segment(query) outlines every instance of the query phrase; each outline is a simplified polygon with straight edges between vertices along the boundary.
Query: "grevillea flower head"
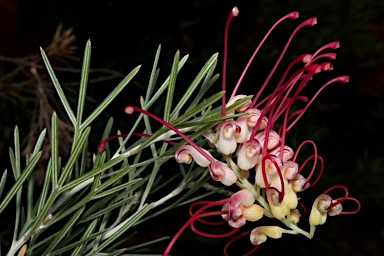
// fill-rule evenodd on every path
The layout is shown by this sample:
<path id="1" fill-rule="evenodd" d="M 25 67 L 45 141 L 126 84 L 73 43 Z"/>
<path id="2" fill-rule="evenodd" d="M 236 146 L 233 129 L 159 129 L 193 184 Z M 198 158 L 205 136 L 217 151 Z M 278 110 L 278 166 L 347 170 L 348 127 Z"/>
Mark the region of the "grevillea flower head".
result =
<path id="1" fill-rule="evenodd" d="M 279 239 L 283 233 L 300 234 L 312 239 L 316 226 L 324 224 L 328 216 L 357 213 L 361 204 L 355 199 L 348 196 L 348 191 L 344 186 L 338 185 L 326 190 L 314 201 L 309 217 L 310 231 L 305 231 L 296 225 L 306 214 L 306 208 L 300 201 L 303 192 L 313 187 L 319 180 L 324 168 L 324 160 L 318 155 L 316 145 L 313 141 L 305 140 L 296 149 L 285 144 L 287 134 L 303 115 L 320 92 L 329 85 L 336 82 L 348 82 L 349 76 L 336 77 L 327 82 L 311 97 L 302 95 L 302 90 L 315 75 L 324 71 L 332 70 L 332 64 L 326 61 L 336 58 L 335 53 L 324 53 L 324 51 L 337 48 L 340 43 L 334 42 L 324 45 L 312 54 L 306 53 L 299 56 L 290 63 L 278 81 L 267 96 L 264 90 L 269 83 L 293 38 L 301 28 L 316 25 L 316 18 L 311 18 L 302 22 L 293 30 L 276 62 L 252 100 L 245 103 L 228 113 L 225 109 L 247 96 L 237 93 L 248 69 L 259 50 L 275 27 L 285 20 L 298 18 L 298 12 L 291 12 L 277 21 L 268 32 L 251 56 L 227 101 L 225 92 L 223 93 L 221 108 L 221 120 L 211 129 L 204 134 L 210 143 L 211 150 L 198 145 L 175 127 L 146 111 L 136 107 L 129 106 L 125 109 L 128 114 L 138 111 L 147 115 L 160 122 L 182 138 L 188 144 L 178 147 L 175 156 L 176 161 L 188 165 L 194 160 L 200 167 L 208 167 L 212 179 L 228 186 L 237 185 L 240 189 L 227 198 L 213 202 L 207 201 L 193 203 L 192 207 L 200 204 L 201 208 L 194 212 L 190 209 L 191 217 L 173 238 L 163 255 L 168 255 L 173 244 L 184 229 L 189 226 L 197 233 L 209 237 L 222 238 L 233 234 L 245 226 L 247 221 L 253 222 L 256 227 L 238 236 L 249 235 L 251 243 L 255 245 L 254 250 L 269 237 Z M 198 231 L 192 222 L 197 221 L 208 224 L 213 224 L 201 218 L 214 215 L 221 216 L 232 230 L 225 234 L 209 234 Z M 240 13 L 236 7 L 231 10 L 226 25 L 224 39 L 224 55 L 222 77 L 222 90 L 226 92 L 226 70 L 228 31 L 230 21 Z M 278 220 L 291 230 L 287 230 L 277 226 L 263 226 L 259 224 L 264 215 Z M 303 145 L 311 145 L 314 153 L 302 161 L 298 156 Z M 355 211 L 346 212 L 341 205 L 344 201 L 353 201 L 358 205 Z M 344 197 L 334 199 L 329 195 L 333 189 L 342 188 L 345 193 Z M 221 211 L 205 212 L 212 206 L 221 206 Z M 239 117 L 233 119 L 227 115 L 236 113 L 240 113 Z M 305 106 L 298 109 L 292 106 L 297 103 Z M 226 193 L 232 193 L 233 187 Z M 216 160 L 212 155 L 219 156 Z"/>

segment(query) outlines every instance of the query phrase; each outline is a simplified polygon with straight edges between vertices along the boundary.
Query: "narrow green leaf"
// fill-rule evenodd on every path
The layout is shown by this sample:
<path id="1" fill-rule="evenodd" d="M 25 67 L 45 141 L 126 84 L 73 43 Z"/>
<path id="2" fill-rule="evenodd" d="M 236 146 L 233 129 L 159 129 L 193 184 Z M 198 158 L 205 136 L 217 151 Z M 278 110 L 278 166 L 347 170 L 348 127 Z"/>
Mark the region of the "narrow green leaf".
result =
<path id="1" fill-rule="evenodd" d="M 38 162 L 41 156 L 42 152 L 40 152 L 32 157 L 31 157 L 30 161 L 24 170 L 21 174 L 5 197 L 0 204 L 0 213 L 4 210 L 9 203 L 16 194 L 22 187 L 23 184 L 28 177 L 34 169 L 34 168 Z"/>
<path id="2" fill-rule="evenodd" d="M 113 124 L 114 121 L 112 117 L 110 117 L 105 127 L 100 143 L 106 139 L 110 136 Z M 110 159 L 110 152 L 108 144 L 108 142 L 105 147 L 103 152 L 99 151 L 98 151 L 95 159 L 93 163 L 94 167 L 96 167 L 100 161 L 102 154 L 107 154 L 108 159 Z M 82 172 L 81 174 L 83 174 Z"/>
<path id="3" fill-rule="evenodd" d="M 0 199 L 4 188 L 7 176 L 7 170 L 5 170 L 2 175 L 2 177 L 0 181 Z"/>
<path id="4" fill-rule="evenodd" d="M 32 218 L 32 214 L 34 203 L 34 179 L 35 179 L 34 175 L 30 175 L 28 178 L 27 193 L 27 217 L 26 215 L 27 221 L 30 221 Z M 24 226 L 23 224 L 22 226 Z"/>
<path id="5" fill-rule="evenodd" d="M 76 119 L 70 106 L 67 99 L 57 78 L 50 63 L 46 54 L 42 48 L 40 48 L 42 58 L 45 64 L 52 81 L 55 88 L 63 105 L 66 112 L 73 126 L 75 127 L 77 126 Z"/>
<path id="6" fill-rule="evenodd" d="M 53 240 L 45 251 L 42 255 L 47 255 L 53 250 L 66 234 L 70 228 L 72 228 L 75 223 L 81 215 L 85 207 L 82 207 L 74 214 L 72 216 L 61 229 L 60 231 L 56 233 L 54 238 Z"/>
<path id="7" fill-rule="evenodd" d="M 62 187 L 64 183 L 67 179 L 71 173 L 78 158 L 83 149 L 86 145 L 85 141 L 86 142 L 90 133 L 90 127 L 86 127 L 88 128 L 83 131 L 85 132 L 82 132 L 80 137 L 73 149 L 67 162 L 63 169 L 59 179 L 58 182 L 58 187 Z"/>
<path id="8" fill-rule="evenodd" d="M 146 104 L 150 99 L 157 79 L 157 67 L 160 54 L 161 50 L 161 45 L 159 45 L 157 50 L 156 53 L 154 62 L 151 73 L 147 89 L 145 100 Z"/>
<path id="9" fill-rule="evenodd" d="M 10 156 L 11 164 L 15 180 L 17 180 L 20 175 L 21 170 L 20 163 L 20 148 L 19 133 L 17 125 L 14 130 L 14 141 L 15 151 L 11 150 L 11 147 L 9 152 Z"/>
<path id="10" fill-rule="evenodd" d="M 81 208 L 85 206 L 90 200 L 93 194 L 93 192 L 89 192 L 86 196 L 82 197 L 80 201 L 78 201 L 75 203 L 66 208 L 62 207 L 65 209 L 61 209 L 61 211 L 56 213 L 54 218 L 48 223 L 47 223 L 46 227 L 48 227 L 56 223 Z"/>
<path id="11" fill-rule="evenodd" d="M 169 85 L 170 77 L 169 75 L 167 78 L 161 86 L 152 97 L 150 101 L 146 104 L 145 108 L 147 109 L 152 106 L 155 101 L 160 97 L 168 86 Z M 180 71 L 185 64 L 189 56 L 190 55 L 185 55 L 179 62 L 177 72 L 181 72 Z"/>
<path id="12" fill-rule="evenodd" d="M 164 113 L 163 118 L 166 122 L 170 122 L 170 116 L 172 107 L 174 91 L 175 91 L 175 87 L 178 71 L 178 66 L 180 57 L 180 53 L 181 52 L 177 51 L 174 57 L 173 63 L 171 71 L 169 83 L 167 93 L 167 95 L 164 107 Z"/>
<path id="13" fill-rule="evenodd" d="M 83 148 L 82 155 L 81 153 L 80 166 L 76 176 L 74 177 L 77 177 L 81 175 L 86 172 L 87 163 L 88 159 L 88 138 L 86 142 L 85 141 L 85 146 Z"/>
<path id="14" fill-rule="evenodd" d="M 105 206 L 100 209 L 99 209 L 92 214 L 89 215 L 80 220 L 79 223 L 87 222 L 93 219 L 97 218 L 106 213 L 111 212 L 115 209 L 124 205 L 128 203 L 134 199 L 134 196 L 130 196 L 118 201 L 115 203 Z M 109 197 L 108 198 L 109 201 L 114 200 L 116 201 L 118 199 L 115 199 L 113 195 Z"/>
<path id="15" fill-rule="evenodd" d="M 177 125 L 183 123 L 188 120 L 192 117 L 198 114 L 207 108 L 211 106 L 220 99 L 224 93 L 225 92 L 220 92 L 213 95 L 187 112 L 171 122 L 175 125 Z"/>
<path id="16" fill-rule="evenodd" d="M 103 231 L 100 231 L 96 233 L 93 233 L 94 230 L 97 224 L 98 220 L 94 220 L 88 227 L 85 231 L 81 239 L 77 241 L 75 241 L 67 246 L 64 246 L 55 251 L 52 252 L 52 255 L 55 255 L 60 254 L 69 250 L 75 247 L 77 247 L 72 251 L 71 255 L 75 256 L 80 255 L 82 255 L 80 253 L 83 249 L 87 242 L 90 241 L 97 236 L 103 233 Z"/>
<path id="17" fill-rule="evenodd" d="M 170 76 L 167 77 L 167 78 L 160 87 L 160 88 L 156 90 L 156 92 L 146 104 L 146 105 L 142 107 L 147 110 L 148 109 L 153 105 L 163 93 L 167 88 L 169 84 Z M 139 124 L 143 116 L 143 114 L 140 114 L 133 125 L 130 132 L 129 131 L 129 136 L 125 139 L 123 144 L 125 145 L 128 141 L 130 137 L 130 136 L 135 130 Z M 185 64 L 188 58 L 188 55 L 186 55 L 179 61 L 178 70 L 179 73 L 180 71 Z M 117 153 L 121 151 L 123 147 L 123 146 L 124 145 L 120 146 L 118 150 L 116 151 Z"/>
<path id="18" fill-rule="evenodd" d="M 19 189 L 16 194 L 16 202 L 15 206 L 16 210 L 15 213 L 15 220 L 13 236 L 12 241 L 16 241 L 18 237 L 18 230 L 19 226 L 20 218 L 21 199 L 22 189 Z"/>
<path id="19" fill-rule="evenodd" d="M 47 197 L 51 183 L 50 181 L 51 179 L 52 167 L 52 163 L 51 158 L 48 163 L 48 164 L 44 179 L 42 186 L 42 189 L 36 205 L 35 207 L 36 209 L 36 215 L 40 215 L 41 212 L 46 202 Z"/>
<path id="20" fill-rule="evenodd" d="M 99 174 L 110 168 L 120 162 L 125 158 L 123 157 L 117 157 L 92 170 L 77 178 L 67 183 L 60 188 L 59 193 L 61 193 L 76 186 L 89 179 L 90 179 Z"/>
<path id="21" fill-rule="evenodd" d="M 112 234 L 97 248 L 97 252 L 100 252 L 107 247 L 125 232 L 144 216 L 153 206 L 153 204 L 148 204 L 150 205 L 145 206 L 133 214 L 127 219 L 119 225 L 118 226 L 114 228 L 113 232 L 109 233 Z"/>
<path id="22" fill-rule="evenodd" d="M 211 68 L 203 82 L 201 87 L 197 95 L 194 99 L 193 101 L 188 108 L 187 113 L 191 107 L 192 108 L 198 104 L 201 100 L 204 96 L 205 97 L 207 92 L 212 85 L 216 82 L 219 77 L 219 74 L 214 75 L 211 79 L 211 76 L 214 71 L 214 67 L 215 67 L 217 62 L 215 62 L 214 66 Z"/>
<path id="23" fill-rule="evenodd" d="M 130 186 L 142 180 L 142 178 L 138 178 L 138 179 L 133 180 L 117 186 L 113 187 L 110 189 L 104 191 L 93 196 L 92 199 L 98 199 L 106 196 L 116 192 L 125 188 L 127 188 L 127 186 Z"/>
<path id="24" fill-rule="evenodd" d="M 88 81 L 91 53 L 91 43 L 89 39 L 86 44 L 85 50 L 84 53 L 82 69 L 81 74 L 80 87 L 78 99 L 77 114 L 77 122 L 78 128 L 81 124 L 84 110 L 84 106 Z"/>
<path id="25" fill-rule="evenodd" d="M 45 139 L 46 132 L 46 128 L 44 129 L 43 129 L 38 138 L 35 145 L 32 155 L 34 155 L 38 153 L 40 151 Z"/>
<path id="26" fill-rule="evenodd" d="M 125 248 L 126 251 L 135 250 L 140 249 L 138 248 L 146 247 L 146 246 L 154 244 L 168 239 L 170 238 L 167 236 L 165 237 L 163 237 L 152 240 L 148 242 L 142 243 L 129 247 Z"/>
<path id="27" fill-rule="evenodd" d="M 97 188 L 96 193 L 100 191 L 102 191 L 106 188 L 110 186 L 120 179 L 120 178 L 124 176 L 133 169 L 131 166 L 128 166 L 119 170 L 106 181 L 104 182 Z"/>
<path id="28" fill-rule="evenodd" d="M 177 118 L 181 109 L 190 97 L 200 83 L 207 74 L 207 73 L 212 72 L 212 67 L 214 67 L 216 62 L 217 62 L 217 58 L 218 54 L 214 54 L 205 64 L 199 72 L 191 84 L 185 92 L 177 104 L 173 109 L 171 116 L 171 120 Z"/>
<path id="29" fill-rule="evenodd" d="M 132 70 L 116 87 L 103 101 L 89 116 L 81 125 L 80 128 L 81 130 L 88 126 L 95 119 L 113 100 L 125 87 L 133 78 L 138 72 L 141 66 L 138 66 Z"/>
<path id="30" fill-rule="evenodd" d="M 57 116 L 55 112 L 53 112 L 51 123 L 51 159 L 50 157 L 51 163 L 51 180 L 52 184 L 51 184 L 53 189 L 56 189 L 58 176 L 59 172 L 59 137 L 58 124 L 58 120 Z"/>

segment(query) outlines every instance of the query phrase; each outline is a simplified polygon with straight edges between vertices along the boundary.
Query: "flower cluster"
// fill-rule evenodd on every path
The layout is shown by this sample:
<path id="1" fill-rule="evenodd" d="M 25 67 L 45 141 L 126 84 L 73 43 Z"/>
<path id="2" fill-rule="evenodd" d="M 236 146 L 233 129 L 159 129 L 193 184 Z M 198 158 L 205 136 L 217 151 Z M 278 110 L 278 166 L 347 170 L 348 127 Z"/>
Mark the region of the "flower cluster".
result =
<path id="1" fill-rule="evenodd" d="M 173 244 L 184 229 L 189 226 L 197 233 L 212 237 L 223 237 L 232 234 L 249 222 L 257 222 L 265 216 L 276 219 L 285 225 L 287 229 L 277 226 L 267 226 L 257 225 L 248 233 L 251 242 L 256 248 L 268 238 L 280 238 L 284 233 L 295 234 L 302 234 L 309 238 L 313 237 L 316 226 L 324 224 L 328 216 L 357 213 L 361 205 L 356 199 L 349 197 L 347 188 L 341 185 L 333 186 L 322 193 L 315 199 L 309 215 L 310 230 L 306 231 L 296 226 L 306 213 L 305 208 L 300 202 L 301 193 L 314 186 L 323 172 L 324 164 L 323 160 L 317 152 L 316 144 L 310 140 L 304 140 L 296 150 L 285 144 L 287 134 L 302 116 L 320 92 L 329 85 L 336 82 L 348 82 L 349 76 L 339 76 L 322 85 L 312 97 L 302 95 L 302 90 L 313 77 L 320 72 L 332 70 L 331 62 L 337 55 L 331 51 L 339 47 L 339 42 L 331 42 L 321 47 L 312 54 L 306 53 L 299 56 L 290 63 L 277 83 L 268 95 L 264 90 L 270 82 L 271 78 L 283 57 L 292 39 L 299 30 L 306 26 L 316 25 L 316 18 L 310 18 L 299 24 L 289 37 L 286 44 L 263 84 L 252 98 L 237 93 L 244 76 L 257 53 L 269 35 L 277 25 L 286 20 L 298 18 L 298 12 L 293 12 L 284 16 L 273 25 L 254 52 L 241 75 L 228 100 L 223 95 L 221 113 L 223 120 L 204 134 L 210 148 L 202 148 L 175 127 L 146 111 L 132 106 L 126 107 L 126 113 L 131 114 L 136 110 L 157 120 L 179 135 L 187 144 L 179 147 L 175 155 L 177 163 L 189 164 L 194 160 L 200 167 L 207 167 L 213 180 L 228 186 L 236 184 L 239 190 L 230 197 L 216 202 L 199 202 L 190 207 L 203 204 L 196 212 L 191 211 L 191 217 L 172 240 L 162 255 L 168 255 Z M 222 235 L 202 233 L 193 227 L 193 222 L 209 215 L 220 215 L 232 229 L 229 233 Z M 238 8 L 234 7 L 231 11 L 226 24 L 224 46 L 224 56 L 222 78 L 222 90 L 226 92 L 226 65 L 228 28 L 232 18 L 238 15 Z M 310 145 L 314 152 L 303 161 L 298 160 L 299 153 L 304 145 Z M 343 212 L 342 203 L 347 200 L 352 201 L 357 205 L 356 210 Z M 340 198 L 332 198 L 329 194 L 336 189 L 342 189 L 345 195 Z M 222 206 L 221 212 L 202 213 L 216 204 Z M 243 103 L 233 111 L 227 113 L 228 107 L 241 100 Z M 295 102 L 304 103 L 304 107 L 294 110 L 293 106 Z M 311 163 L 309 174 L 305 175 L 301 171 Z M 237 113 L 237 118 L 226 117 Z"/>
<path id="2" fill-rule="evenodd" d="M 356 199 L 349 197 L 347 188 L 340 185 L 334 186 L 323 192 L 315 199 L 309 216 L 310 232 L 300 229 L 297 225 L 302 216 L 299 210 L 299 199 L 298 194 L 312 187 L 318 181 L 323 170 L 324 164 L 322 159 L 317 153 L 316 145 L 313 141 L 305 140 L 295 151 L 285 143 L 286 134 L 301 117 L 319 93 L 327 86 L 335 82 L 347 82 L 349 77 L 345 76 L 336 77 L 321 86 L 315 95 L 310 98 L 301 95 L 301 91 L 314 76 L 320 72 L 332 70 L 332 64 L 328 61 L 335 59 L 336 54 L 328 51 L 339 47 L 339 42 L 332 42 L 325 45 L 312 54 L 303 54 L 292 61 L 271 93 L 261 99 L 262 94 L 276 68 L 279 64 L 296 32 L 306 26 L 313 26 L 316 22 L 316 18 L 310 18 L 301 23 L 292 33 L 279 57 L 265 81 L 252 99 L 236 109 L 237 113 L 244 114 L 237 118 L 221 121 L 216 127 L 205 134 L 210 146 L 224 161 L 217 160 L 205 149 L 198 147 L 193 143 L 180 147 L 176 153 L 176 160 L 180 163 L 190 164 L 193 158 L 197 164 L 203 167 L 208 167 L 213 180 L 219 181 L 226 186 L 236 185 L 241 189 L 229 198 L 220 202 L 222 206 L 221 216 L 232 228 L 237 229 L 245 225 L 247 221 L 254 222 L 260 220 L 264 216 L 275 218 L 285 224 L 288 229 L 284 229 L 278 226 L 257 226 L 250 233 L 250 242 L 257 246 L 266 241 L 267 237 L 280 238 L 283 233 L 302 234 L 310 238 L 314 235 L 315 227 L 325 223 L 327 216 L 356 213 L 360 208 L 360 204 Z M 270 33 L 278 24 L 287 19 L 298 19 L 298 12 L 292 12 L 281 18 L 270 30 L 256 49 L 243 72 L 228 101 L 223 97 L 222 116 L 235 113 L 226 113 L 226 107 L 247 96 L 236 93 L 240 84 L 251 62 Z M 228 28 L 232 18 L 238 15 L 239 11 L 236 6 L 231 11 L 227 21 L 225 32 L 222 86 L 225 92 L 226 56 Z M 312 145 L 315 153 L 300 163 L 297 156 L 301 149 L 306 144 Z M 199 211 L 193 213 L 188 223 L 192 226 L 193 221 L 202 218 L 204 211 L 219 202 L 206 203 Z M 358 208 L 353 211 L 343 211 L 341 203 L 347 200 L 354 201 Z M 333 190 L 339 188 L 345 190 L 345 197 L 333 199 L 328 194 Z M 300 110 L 292 110 L 293 103 L 298 101 L 307 103 Z M 311 171 L 306 177 L 301 172 L 306 165 L 312 163 Z M 310 182 L 318 166 L 317 178 Z M 172 242 L 163 254 L 168 255 Z M 301 63 L 301 68 L 292 69 Z"/>

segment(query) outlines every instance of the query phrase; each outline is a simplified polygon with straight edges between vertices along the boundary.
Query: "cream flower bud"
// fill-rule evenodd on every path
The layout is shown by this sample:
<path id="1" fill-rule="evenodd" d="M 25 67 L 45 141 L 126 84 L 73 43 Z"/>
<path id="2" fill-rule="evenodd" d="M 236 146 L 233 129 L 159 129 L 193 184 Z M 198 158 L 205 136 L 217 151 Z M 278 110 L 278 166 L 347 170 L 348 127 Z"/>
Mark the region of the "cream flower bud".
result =
<path id="1" fill-rule="evenodd" d="M 208 167 L 210 163 L 210 161 L 206 158 L 193 147 L 194 146 L 188 145 L 184 145 L 179 147 L 177 151 L 176 150 L 175 158 L 178 163 L 190 164 L 192 162 L 192 158 L 199 166 L 204 167 Z M 211 156 L 211 155 L 207 150 L 203 149 L 200 149 L 206 152 L 207 154 Z"/>
<path id="2" fill-rule="evenodd" d="M 331 197 L 325 194 L 321 194 L 321 195 L 317 197 L 313 204 L 310 215 L 309 219 L 309 223 L 314 226 L 316 226 L 324 224 L 326 220 L 327 216 L 328 207 L 329 207 L 332 201 Z"/>
<path id="3" fill-rule="evenodd" d="M 257 164 L 260 162 L 261 152 L 261 148 L 259 142 L 256 140 L 249 140 L 243 144 L 238 152 L 237 157 L 237 165 L 240 169 L 244 170 L 248 170 L 252 168 Z"/>
<path id="4" fill-rule="evenodd" d="M 264 213 L 264 208 L 263 208 L 259 205 L 256 204 L 252 204 L 252 205 L 248 207 L 244 207 L 243 211 L 243 215 L 246 220 L 251 221 L 256 221 L 262 218 Z"/>
<path id="5" fill-rule="evenodd" d="M 285 178 L 288 180 L 292 180 L 293 179 L 297 176 L 298 172 L 298 164 L 296 162 L 290 161 L 286 161 L 282 167 L 282 169 L 281 170 L 284 177 Z"/>
<path id="6" fill-rule="evenodd" d="M 328 214 L 330 216 L 334 216 L 339 215 L 342 211 L 343 209 L 341 203 L 337 204 L 334 206 L 330 208 L 329 207 Z M 335 203 L 336 201 L 337 200 L 333 200 L 332 203 Z"/>
<path id="7" fill-rule="evenodd" d="M 278 239 L 282 237 L 283 229 L 277 226 L 262 226 L 254 229 L 252 231 L 250 235 L 250 240 L 252 244 L 257 245 L 262 243 L 266 241 L 268 236 L 274 239 Z"/>
<path id="8" fill-rule="evenodd" d="M 278 133 L 273 130 L 270 130 L 268 135 L 267 148 L 269 150 L 270 150 L 277 146 L 280 140 L 280 135 L 279 137 Z M 256 134 L 254 138 L 258 140 L 259 141 L 261 146 L 263 147 L 266 133 L 265 130 L 262 131 Z"/>
<path id="9" fill-rule="evenodd" d="M 295 209 L 297 207 L 298 203 L 298 199 L 296 193 L 295 193 L 290 185 L 289 185 L 285 187 L 285 192 L 284 197 L 282 203 L 283 203 L 290 209 Z"/>
<path id="10" fill-rule="evenodd" d="M 283 149 L 282 161 L 285 162 L 292 158 L 294 154 L 294 153 L 293 149 L 285 145 Z M 280 147 L 277 147 L 277 148 L 271 151 L 270 154 L 277 155 L 275 156 L 280 156 Z"/>
<path id="11" fill-rule="evenodd" d="M 259 119 L 261 114 L 261 111 L 258 109 L 249 109 L 246 111 L 250 114 L 247 117 L 247 122 L 248 126 L 252 127 L 256 127 L 255 126 Z M 268 119 L 264 116 L 263 116 L 258 128 L 256 129 L 259 130 L 260 130 L 264 129 L 267 125 Z"/>
<path id="12" fill-rule="evenodd" d="M 292 185 L 292 189 L 296 192 L 301 192 L 308 188 L 310 184 L 308 182 L 305 184 L 306 179 L 300 174 L 297 174 L 295 178 L 290 182 Z"/>
<path id="13" fill-rule="evenodd" d="M 246 223 L 247 218 L 245 217 L 248 215 L 244 215 L 244 210 L 252 206 L 255 201 L 254 194 L 253 196 L 252 192 L 247 189 L 242 189 L 231 196 L 232 201 L 230 203 L 226 203 L 221 210 L 229 212 L 225 214 L 222 214 L 223 219 L 227 220 L 229 225 L 234 228 L 238 228 L 242 226 Z M 254 215 L 258 213 L 253 213 Z M 250 218 L 252 217 L 251 215 Z"/>
<path id="14" fill-rule="evenodd" d="M 219 181 L 223 184 L 227 186 L 229 186 L 233 184 L 237 181 L 237 177 L 235 173 L 225 164 L 219 161 L 214 161 L 209 165 L 209 169 L 212 177 L 215 181 Z"/>
<path id="15" fill-rule="evenodd" d="M 217 147 L 219 151 L 226 155 L 232 154 L 236 149 L 237 148 L 237 144 L 235 136 L 235 131 L 239 131 L 239 127 L 234 120 L 224 120 L 220 125 L 219 132 L 219 136 L 217 144 Z"/>
<path id="16" fill-rule="evenodd" d="M 231 214 L 223 214 L 221 215 L 224 220 L 228 221 L 228 223 L 231 227 L 235 228 L 239 228 L 245 225 L 246 221 L 246 220 L 242 214 L 242 208 L 243 208 L 240 204 L 240 207 L 236 208 L 234 212 L 231 212 Z M 230 205 L 231 204 L 227 203 L 222 207 L 222 211 L 230 211 Z"/>
<path id="17" fill-rule="evenodd" d="M 300 221 L 300 219 L 301 215 L 297 209 L 291 209 L 290 212 L 290 219 L 291 223 L 296 224 Z"/>
<path id="18" fill-rule="evenodd" d="M 246 97 L 248 96 L 246 95 L 236 95 L 230 99 L 226 105 L 226 107 L 228 107 L 235 103 L 237 101 Z M 250 106 L 251 102 L 251 100 L 249 100 L 242 105 L 235 109 L 239 112 L 243 112 Z M 233 111 L 232 113 L 229 114 L 233 114 Z"/>
<path id="19" fill-rule="evenodd" d="M 266 159 L 264 163 L 265 165 L 265 170 L 268 182 L 269 182 L 270 185 L 272 181 L 276 178 L 278 178 L 277 170 L 275 165 L 271 160 L 267 159 Z M 265 188 L 266 186 L 263 175 L 262 166 L 263 164 L 261 159 L 261 163 L 257 165 L 256 169 L 256 173 L 255 180 L 256 184 L 260 186 L 261 188 Z M 274 158 L 274 159 L 277 164 L 278 168 L 282 168 L 282 164 L 281 160 L 277 157 Z"/>
<path id="20" fill-rule="evenodd" d="M 235 134 L 235 138 L 237 143 L 242 143 L 246 142 L 249 138 L 251 133 L 251 130 L 247 123 L 247 116 L 241 116 L 235 120 L 239 128 L 239 130 L 236 130 Z"/>
<path id="21" fill-rule="evenodd" d="M 268 189 L 266 192 L 268 202 L 271 209 L 272 214 L 275 218 L 280 220 L 286 217 L 289 212 L 290 208 L 289 210 L 288 206 L 282 201 L 283 202 L 279 202 L 279 192 L 274 189 Z"/>

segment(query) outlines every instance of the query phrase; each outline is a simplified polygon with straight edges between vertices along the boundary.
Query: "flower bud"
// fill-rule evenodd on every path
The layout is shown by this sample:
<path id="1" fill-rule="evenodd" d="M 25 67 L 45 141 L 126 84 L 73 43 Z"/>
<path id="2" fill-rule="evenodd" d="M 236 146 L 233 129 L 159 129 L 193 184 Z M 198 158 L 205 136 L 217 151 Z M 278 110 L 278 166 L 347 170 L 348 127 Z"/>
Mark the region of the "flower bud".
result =
<path id="1" fill-rule="evenodd" d="M 199 166 L 204 167 L 208 167 L 210 163 L 211 162 L 193 147 L 194 146 L 188 145 L 183 145 L 178 148 L 175 155 L 175 158 L 178 163 L 190 164 L 192 162 L 192 158 Z M 211 155 L 207 150 L 203 149 L 200 149 L 206 152 L 210 157 Z"/>
<path id="2" fill-rule="evenodd" d="M 286 161 L 283 166 L 281 170 L 284 177 L 285 178 L 288 180 L 292 180 L 293 179 L 297 176 L 298 172 L 298 164 L 296 162 L 290 161 Z"/>
<path id="3" fill-rule="evenodd" d="M 256 221 L 262 218 L 264 213 L 264 208 L 263 208 L 259 205 L 256 204 L 252 204 L 252 205 L 248 207 L 244 207 L 243 211 L 243 215 L 246 220 L 251 221 Z"/>
<path id="4" fill-rule="evenodd" d="M 255 167 L 256 164 L 260 162 L 261 150 L 260 152 L 261 148 L 259 142 L 256 140 L 248 140 L 243 144 L 238 152 L 237 157 L 237 165 L 240 169 L 244 170 L 248 170 L 254 167 Z"/>
<path id="5" fill-rule="evenodd" d="M 237 147 L 237 143 L 235 137 L 235 132 L 240 129 L 239 128 L 239 127 L 234 120 L 224 120 L 220 125 L 219 133 L 219 137 L 217 147 L 219 151 L 226 155 L 232 154 L 236 149 Z"/>
<path id="6" fill-rule="evenodd" d="M 280 220 L 286 217 L 290 210 L 285 203 L 281 202 L 279 202 L 279 192 L 274 189 L 268 189 L 266 192 L 268 202 L 271 209 L 272 214 L 275 218 Z"/>
<path id="7" fill-rule="evenodd" d="M 258 109 L 252 108 L 254 109 L 249 109 L 246 111 L 250 114 L 247 117 L 247 122 L 248 126 L 252 127 L 256 127 L 255 126 L 259 119 L 261 115 L 261 111 Z M 259 127 L 257 127 L 257 130 L 261 130 L 265 128 L 267 125 L 268 119 L 264 116 L 263 116 L 261 121 L 259 125 Z"/>
<path id="8" fill-rule="evenodd" d="M 334 206 L 330 208 L 329 207 L 328 214 L 330 216 L 334 216 L 339 215 L 342 211 L 343 209 L 341 203 L 337 204 Z M 332 203 L 335 203 L 336 201 L 337 200 L 333 200 Z"/>
<path id="9" fill-rule="evenodd" d="M 250 240 L 252 244 L 257 245 L 262 243 L 266 241 L 267 237 L 267 236 L 272 238 L 274 239 L 278 239 L 282 237 L 283 229 L 277 226 L 260 226 L 262 227 L 258 227 L 252 230 L 250 237 Z"/>
<path id="10" fill-rule="evenodd" d="M 321 194 L 321 195 L 317 197 L 313 204 L 309 219 L 309 223 L 314 226 L 321 225 L 325 223 L 327 216 L 328 207 L 329 207 L 332 201 L 331 197 L 325 194 Z"/>
<path id="11" fill-rule="evenodd" d="M 290 209 L 295 209 L 297 207 L 298 203 L 298 201 L 296 193 L 293 191 L 291 186 L 289 185 L 285 187 L 285 192 L 284 197 L 282 203 L 283 203 Z"/>
<path id="12" fill-rule="evenodd" d="M 295 224 L 295 225 L 299 222 L 301 215 L 297 209 L 291 209 L 290 212 L 290 219 L 291 223 Z"/>
<path id="13" fill-rule="evenodd" d="M 233 184 L 237 181 L 237 177 L 235 173 L 225 164 L 219 161 L 214 161 L 209 165 L 209 169 L 212 177 L 215 181 L 219 181 L 223 184 L 227 186 L 229 186 Z"/>
<path id="14" fill-rule="evenodd" d="M 308 188 L 309 186 L 309 182 L 308 182 L 305 184 L 306 179 L 300 174 L 297 174 L 295 178 L 291 181 L 292 189 L 296 192 L 301 192 Z"/>
<path id="15" fill-rule="evenodd" d="M 246 142 L 249 138 L 251 133 L 251 130 L 247 123 L 247 116 L 239 116 L 241 117 L 237 118 L 236 123 L 238 124 L 239 130 L 235 132 L 235 136 L 234 134 L 237 143 L 242 143 Z"/>
<path id="16" fill-rule="evenodd" d="M 226 105 L 226 107 L 228 107 L 235 103 L 235 102 L 244 98 L 248 96 L 246 95 L 237 95 L 231 98 L 230 98 Z M 242 105 L 235 109 L 239 112 L 243 112 L 250 106 L 251 102 L 251 100 L 249 100 Z M 234 110 L 232 113 L 227 113 L 230 114 L 234 114 Z"/>
<path id="17" fill-rule="evenodd" d="M 269 150 L 270 150 L 277 146 L 280 141 L 280 137 L 277 132 L 273 131 L 275 130 L 270 130 L 268 135 L 267 148 Z M 265 130 L 262 131 L 256 134 L 254 138 L 258 140 L 263 148 L 265 137 Z"/>

